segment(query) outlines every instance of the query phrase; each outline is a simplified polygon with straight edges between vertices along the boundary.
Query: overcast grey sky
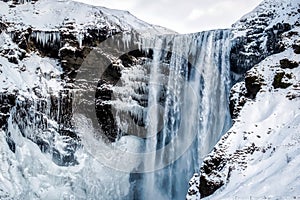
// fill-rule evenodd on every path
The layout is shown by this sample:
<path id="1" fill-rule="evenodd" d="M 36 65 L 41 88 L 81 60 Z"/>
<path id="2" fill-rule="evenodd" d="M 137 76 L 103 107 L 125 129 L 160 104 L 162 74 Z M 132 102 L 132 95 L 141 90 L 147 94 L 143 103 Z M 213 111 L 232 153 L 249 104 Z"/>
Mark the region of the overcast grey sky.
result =
<path id="1" fill-rule="evenodd" d="M 110 8 L 130 11 L 134 15 L 139 18 L 150 23 L 160 25 L 171 29 L 181 33 L 199 32 L 200 31 L 221 28 L 227 28 L 245 14 L 249 12 L 257 6 L 262 0 L 76 0 L 78 1 Z"/>

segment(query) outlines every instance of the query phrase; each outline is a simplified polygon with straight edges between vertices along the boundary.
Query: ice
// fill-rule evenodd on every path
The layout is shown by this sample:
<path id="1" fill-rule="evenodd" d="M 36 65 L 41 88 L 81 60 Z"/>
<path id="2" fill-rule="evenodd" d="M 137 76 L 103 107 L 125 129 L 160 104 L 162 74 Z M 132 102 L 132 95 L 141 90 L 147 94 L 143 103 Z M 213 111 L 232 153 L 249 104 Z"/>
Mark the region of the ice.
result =
<path id="1" fill-rule="evenodd" d="M 33 40 L 34 38 L 37 43 L 42 45 L 42 47 L 44 47 L 50 44 L 53 44 L 60 43 L 60 32 L 57 30 L 45 31 L 39 30 L 37 31 L 33 31 L 32 35 L 31 33 L 31 37 Z"/>
<path id="2" fill-rule="evenodd" d="M 80 31 L 77 36 L 77 38 L 79 45 L 80 49 L 82 47 L 82 43 L 84 36 L 82 32 Z"/>
<path id="3" fill-rule="evenodd" d="M 78 2 L 66 0 L 67 1 L 55 0 L 40 0 L 32 4 L 22 4 L 15 7 L 13 12 L 10 11 L 8 4 L 4 2 L 0 2 L 0 11 L 1 15 L 5 16 L 6 21 L 10 22 L 14 22 L 15 25 L 9 27 L 9 31 L 12 31 L 16 29 L 26 29 L 30 27 L 36 30 L 56 30 L 62 26 L 64 21 L 71 16 L 76 23 L 76 32 L 90 28 L 101 30 L 105 27 L 112 31 L 125 31 L 138 30 L 142 32 L 152 31 L 154 33 L 174 33 L 173 31 L 157 26 L 149 24 L 136 18 L 128 12 L 89 5 Z M 40 36 L 43 38 L 44 42 L 44 36 Z"/>

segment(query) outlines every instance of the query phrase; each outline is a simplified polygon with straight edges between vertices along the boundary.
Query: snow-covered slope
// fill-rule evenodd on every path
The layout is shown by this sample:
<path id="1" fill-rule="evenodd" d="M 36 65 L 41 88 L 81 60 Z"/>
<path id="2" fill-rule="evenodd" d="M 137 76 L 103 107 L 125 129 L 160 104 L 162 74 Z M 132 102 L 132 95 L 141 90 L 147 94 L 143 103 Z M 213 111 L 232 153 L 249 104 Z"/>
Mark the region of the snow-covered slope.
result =
<path id="1" fill-rule="evenodd" d="M 259 6 L 249 13 L 244 16 L 237 22 L 232 26 L 236 31 L 236 33 L 243 34 L 247 34 L 248 29 L 261 29 L 265 30 L 270 29 L 277 25 L 279 23 L 299 24 L 299 0 L 264 0 Z M 254 24 L 257 25 L 261 22 L 260 26 L 253 26 Z"/>
<path id="2" fill-rule="evenodd" d="M 245 198 L 251 197 L 256 198 L 270 197 L 277 198 L 287 198 L 299 197 L 300 193 L 299 189 L 300 185 L 300 173 L 299 169 L 300 165 L 300 98 L 300 66 L 299 68 L 300 56 L 296 54 L 290 48 L 282 53 L 271 56 L 267 58 L 250 71 L 262 77 L 263 81 L 263 85 L 255 100 L 251 100 L 246 103 L 241 111 L 240 115 L 231 129 L 222 139 L 215 148 L 214 153 L 219 155 L 222 161 L 218 167 L 222 168 L 220 172 L 225 179 L 223 179 L 225 186 L 208 199 L 220 199 L 232 197 Z M 291 69 L 287 68 L 282 64 L 284 59 L 288 59 L 294 61 L 299 64 L 295 69 L 290 65 Z M 280 73 L 284 77 L 280 81 L 282 85 L 275 89 Z M 216 175 L 210 174 L 211 178 Z"/>
<path id="3" fill-rule="evenodd" d="M 234 121 L 233 127 L 223 136 L 214 149 L 205 159 L 200 170 L 191 180 L 187 199 L 200 199 L 200 197 L 208 199 L 288 199 L 299 198 L 300 176 L 300 156 L 299 140 L 300 120 L 300 53 L 299 49 L 300 33 L 299 21 L 300 17 L 300 1 L 265 1 L 252 12 L 248 14 L 233 26 L 235 34 L 235 49 L 231 54 L 237 62 L 233 62 L 237 74 L 245 72 L 250 66 L 254 67 L 244 74 L 244 80 L 234 85 L 231 92 L 231 110 Z"/>
<path id="4" fill-rule="evenodd" d="M 48 31 L 58 29 L 67 21 L 76 23 L 75 31 L 83 31 L 87 29 L 99 29 L 97 30 L 107 29 L 118 32 L 123 31 L 150 31 L 160 33 L 168 32 L 169 33 L 175 33 L 162 27 L 152 25 L 138 19 L 126 11 L 109 9 L 104 7 L 97 7 L 69 0 L 39 0 L 37 1 L 28 2 L 20 5 L 14 5 L 12 1 L 8 3 L 1 1 L 0 4 L 0 10 L 2 21 L 8 23 L 9 25 L 8 31 L 26 29 L 30 27 L 33 29 Z"/>
<path id="5" fill-rule="evenodd" d="M 33 88 L 39 88 L 39 92 L 43 94 L 44 96 L 51 93 L 57 93 L 57 91 L 62 90 L 62 87 L 60 77 L 62 73 L 62 69 L 58 65 L 58 61 L 53 59 L 39 57 L 36 53 L 29 54 L 24 50 L 19 48 L 11 39 L 6 33 L 0 33 L 0 52 L 1 74 L 0 79 L 1 83 L 0 88 L 0 92 L 4 91 L 9 92 L 18 91 L 22 95 L 31 95 Z"/>

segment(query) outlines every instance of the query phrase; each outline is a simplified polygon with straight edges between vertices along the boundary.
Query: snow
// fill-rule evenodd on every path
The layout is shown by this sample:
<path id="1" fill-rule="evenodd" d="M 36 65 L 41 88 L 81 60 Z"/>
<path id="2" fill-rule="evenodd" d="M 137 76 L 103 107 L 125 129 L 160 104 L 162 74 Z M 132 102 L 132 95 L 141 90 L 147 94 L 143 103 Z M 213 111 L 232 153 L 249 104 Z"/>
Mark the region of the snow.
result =
<path id="1" fill-rule="evenodd" d="M 263 22 L 260 27 L 266 30 L 271 28 L 278 23 L 285 23 L 294 24 L 300 20 L 300 17 L 297 9 L 299 8 L 299 0 L 265 0 L 252 11 L 244 16 L 237 22 L 232 26 L 236 33 L 236 37 L 244 35 L 245 31 L 249 31 L 249 23 L 251 27 L 251 22 L 256 21 L 257 24 L 259 21 Z M 259 28 L 258 26 L 254 28 Z"/>
<path id="2" fill-rule="evenodd" d="M 76 48 L 72 46 L 71 46 L 68 44 L 63 47 L 59 49 L 61 50 L 58 51 L 68 50 L 74 52 L 76 51 Z"/>
<path id="3" fill-rule="evenodd" d="M 299 197 L 300 179 L 300 150 L 299 146 L 300 118 L 300 72 L 299 68 L 283 70 L 287 73 L 292 73 L 292 79 L 284 80 L 293 84 L 287 89 L 275 89 L 271 86 L 276 72 L 280 71 L 280 59 L 286 58 L 300 62 L 299 55 L 296 55 L 290 47 L 299 37 L 284 35 L 283 41 L 288 50 L 269 57 L 252 69 L 253 73 L 258 72 L 263 78 L 265 84 L 255 100 L 247 101 L 234 125 L 217 145 L 216 149 L 226 148 L 225 158 L 233 161 L 228 164 L 235 168 L 226 184 L 209 199 L 256 198 L 288 198 Z M 143 161 L 141 157 L 127 157 L 128 153 L 134 154 L 141 151 L 143 141 L 134 136 L 124 136 L 117 142 L 110 145 L 95 139 L 90 122 L 82 116 L 77 115 L 78 131 L 85 144 L 76 151 L 76 158 L 78 165 L 66 167 L 55 165 L 50 154 L 42 153 L 38 145 L 22 136 L 21 129 L 12 123 L 12 117 L 9 118 L 8 129 L 12 136 L 0 130 L 0 199 L 8 198 L 15 199 L 65 199 L 69 198 L 88 199 L 124 199 L 130 190 L 130 173 Z M 6 33 L 0 34 L 0 92 L 19 93 L 16 103 L 24 102 L 25 98 L 34 99 L 40 96 L 47 97 L 51 94 L 57 95 L 63 88 L 64 81 L 60 79 L 63 72 L 56 59 L 43 58 L 37 53 L 26 53 L 10 40 L 16 30 L 33 29 L 32 37 L 44 46 L 50 42 L 55 43 L 60 41 L 60 32 L 66 26 L 73 25 L 80 48 L 82 44 L 82 35 L 88 28 L 99 29 L 107 29 L 111 31 L 136 31 L 146 32 L 144 36 L 156 33 L 173 33 L 172 31 L 148 24 L 139 20 L 127 12 L 92 6 L 66 0 L 41 0 L 33 4 L 29 3 L 10 8 L 8 3 L 0 2 L 0 11 L 3 22 L 11 23 Z M 223 91 L 221 95 L 213 83 L 219 78 L 224 80 L 226 73 L 221 77 L 216 76 L 217 72 L 200 68 L 206 85 L 203 92 L 207 97 L 203 101 L 205 117 L 210 114 L 222 119 L 217 128 L 213 128 L 214 120 L 202 122 L 203 118 L 199 117 L 199 124 L 203 125 L 205 132 L 214 132 L 214 138 L 205 138 L 204 133 L 198 139 L 201 144 L 198 151 L 206 153 L 213 142 L 205 142 L 211 140 L 217 140 L 222 132 L 225 117 L 224 110 L 228 102 L 213 101 L 209 96 L 217 96 L 223 99 L 227 96 Z M 288 22 L 294 25 L 299 19 L 299 14 L 289 15 L 287 13 L 297 12 L 299 1 L 295 0 L 288 1 L 268 0 L 253 12 L 241 20 L 253 19 L 260 13 L 267 13 L 277 6 L 284 8 L 279 14 L 273 15 L 265 28 L 271 28 L 279 22 Z M 116 87 L 113 91 L 125 96 L 133 92 L 131 78 L 145 73 L 138 67 L 133 75 L 130 70 L 124 70 L 121 80 L 125 83 L 124 91 Z M 54 147 L 62 153 L 67 153 L 64 148 L 71 138 L 62 136 L 56 132 L 53 139 Z M 128 98 L 129 107 L 115 100 L 115 107 L 131 110 L 140 118 L 144 117 L 140 107 Z M 186 53 L 194 42 L 187 37 L 182 37 L 178 39 L 177 52 Z M 211 61 L 212 48 L 220 49 L 217 42 L 215 47 L 203 45 L 203 57 L 197 58 L 207 64 Z M 251 154 L 233 157 L 237 150 L 244 150 L 254 145 L 258 148 Z M 248 29 L 237 22 L 234 26 L 238 31 L 235 36 L 245 36 Z M 10 136 L 16 144 L 16 154 L 12 153 L 6 141 Z M 191 180 L 192 190 L 196 190 L 200 180 L 196 177 Z M 193 167 L 189 160 L 178 164 L 178 168 Z M 58 124 L 49 118 L 48 123 L 50 133 Z M 189 105 L 191 112 L 186 108 L 185 117 L 187 120 L 196 109 Z M 176 181 L 176 186 L 184 189 L 182 179 L 186 178 L 186 174 Z M 154 188 L 158 185 L 151 176 L 147 186 Z M 34 134 L 37 130 L 27 126 L 26 136 Z M 127 47 L 131 39 L 129 33 L 123 42 Z M 187 131 L 193 132 L 188 119 L 185 123 Z M 76 52 L 76 48 L 66 45 L 60 50 L 67 49 Z M 153 87 L 152 94 L 157 97 L 158 88 Z M 196 55 L 198 48 L 191 48 L 191 54 Z M 200 88 L 199 81 L 193 81 L 195 88 Z M 159 82 L 159 76 L 151 77 L 155 82 Z M 174 178 L 174 172 L 168 173 L 170 180 Z M 186 101 L 196 105 L 200 103 L 192 100 Z M 17 58 L 17 63 L 12 63 L 8 60 Z M 123 172 L 110 167 L 115 166 L 125 171 Z M 205 42 L 211 44 L 212 35 Z M 200 198 L 200 194 L 196 192 L 194 199 Z M 163 183 L 163 176 L 158 176 L 159 181 Z M 203 155 L 199 155 L 195 160 L 201 160 Z M 227 49 L 220 56 L 226 57 Z M 149 160 L 148 164 L 152 166 L 154 160 Z M 119 120 L 120 126 L 127 127 Z M 246 166 L 238 163 L 246 161 Z M 177 83 L 170 79 L 169 84 Z M 217 66 L 225 69 L 227 65 Z M 295 98 L 289 100 L 291 93 Z M 221 171 L 226 173 L 229 167 Z M 292 29 L 299 33 L 299 28 Z M 205 59 L 204 53 L 210 55 Z M 25 58 L 20 58 L 24 52 Z M 216 109 L 214 113 L 209 108 Z M 48 138 L 46 133 L 42 136 Z M 159 127 L 153 127 L 154 131 Z"/>
<path id="4" fill-rule="evenodd" d="M 0 137 L 1 149 L 1 153 L 0 157 L 2 162 L 0 168 L 0 189 L 7 193 L 10 198 L 17 199 L 62 199 L 66 198 L 87 199 L 96 199 L 100 197 L 103 199 L 116 199 L 121 196 L 125 196 L 128 192 L 129 184 L 129 178 L 126 174 L 103 167 L 103 165 L 89 156 L 83 151 L 78 151 L 78 156 L 80 165 L 73 167 L 59 167 L 52 162 L 47 156 L 41 152 L 37 145 L 26 139 L 20 137 L 20 143 L 15 155 L 9 150 L 4 137 L 5 133 L 1 132 Z"/>
<path id="5" fill-rule="evenodd" d="M 76 32 L 81 32 L 78 30 L 85 30 L 88 28 L 92 28 L 100 30 L 105 27 L 109 30 L 126 31 L 138 30 L 139 31 L 146 31 L 150 29 L 156 30 L 157 33 L 174 33 L 173 31 L 157 26 L 152 25 L 138 19 L 126 11 L 115 10 L 102 7 L 98 7 L 68 0 L 63 1 L 59 0 L 40 0 L 35 3 L 26 3 L 21 5 L 17 5 L 15 8 L 9 8 L 9 4 L 1 1 L 0 4 L 0 11 L 3 21 L 13 23 L 13 26 L 8 27 L 8 31 L 21 30 L 30 27 L 34 30 L 45 31 L 56 30 L 63 26 L 65 21 L 76 23 Z"/>
<path id="6" fill-rule="evenodd" d="M 242 154 L 246 157 L 238 157 L 232 164 L 228 164 L 234 169 L 227 183 L 211 196 L 205 199 L 230 199 L 234 198 L 239 199 L 251 198 L 256 199 L 260 198 L 275 199 L 288 199 L 300 197 L 299 189 L 300 185 L 300 134 L 300 99 L 297 97 L 291 100 L 287 97 L 289 93 L 295 93 L 299 96 L 299 90 L 298 85 L 300 81 L 300 68 L 288 69 L 283 69 L 287 73 L 291 73 L 295 76 L 290 81 L 293 85 L 285 89 L 274 89 L 272 86 L 274 75 L 279 69 L 281 59 L 286 58 L 296 61 L 300 64 L 300 58 L 299 54 L 295 54 L 291 48 L 281 53 L 273 55 L 267 58 L 250 71 L 257 71 L 264 78 L 264 86 L 258 94 L 255 100 L 247 101 L 240 113 L 233 126 L 224 137 L 215 147 L 224 150 L 226 154 L 224 158 L 232 158 L 232 156 L 238 149 L 242 150 L 253 144 L 259 148 L 252 154 Z M 246 162 L 245 168 L 238 163 L 242 161 Z M 225 174 L 227 170 L 222 170 Z"/>
<path id="7" fill-rule="evenodd" d="M 27 96 L 32 94 L 28 94 L 28 90 L 31 90 L 33 93 L 33 88 L 37 87 L 41 88 L 41 93 L 44 97 L 57 92 L 63 88 L 60 81 L 60 75 L 62 74 L 62 70 L 57 66 L 57 61 L 47 58 L 41 58 L 34 53 L 17 64 L 10 63 L 5 57 L 0 57 L 0 62 L 2 66 L 2 73 L 0 77 L 0 82 L 2 83 L 0 87 L 0 91 L 9 91 L 7 92 L 19 91 L 19 94 Z"/>
<path id="8" fill-rule="evenodd" d="M 40 129 L 29 125 L 24 129 L 20 130 L 20 127 L 14 123 L 12 117 L 16 110 L 12 107 L 8 121 L 7 132 L 0 130 L 0 158 L 1 162 L 0 169 L 0 199 L 73 199 L 71 198 L 82 199 L 118 199 L 123 198 L 129 193 L 130 185 L 128 172 L 121 172 L 106 166 L 94 157 L 92 153 L 85 148 L 79 148 L 76 152 L 76 159 L 79 164 L 74 166 L 65 167 L 56 165 L 53 161 L 52 154 L 42 152 L 37 144 L 32 142 L 29 138 L 41 137 L 53 145 L 54 148 L 60 152 L 60 155 L 67 154 L 66 148 L 70 141 L 70 137 L 60 136 L 56 130 L 58 126 L 57 122 L 49 118 L 50 95 L 57 96 L 63 89 L 64 81 L 60 79 L 63 71 L 58 61 L 47 57 L 42 58 L 36 53 L 27 53 L 24 59 L 20 59 L 18 55 L 21 51 L 16 44 L 12 42 L 10 36 L 3 32 L 0 35 L 0 93 L 17 94 L 16 104 L 21 105 L 26 104 L 26 100 L 32 101 L 47 100 L 47 109 L 42 116 L 47 118 L 47 130 L 41 133 Z M 116 146 L 120 147 L 122 151 L 138 151 L 132 147 L 138 148 L 140 141 L 135 139 L 126 137 L 118 142 Z M 18 64 L 9 62 L 7 56 L 7 51 L 15 51 Z M 16 150 L 14 154 L 10 149 L 7 141 L 10 137 L 16 146 Z M 37 111 L 36 105 L 29 105 L 31 110 L 27 115 L 35 114 Z M 84 130 L 90 130 L 84 124 L 80 127 Z M 100 143 L 100 149 L 106 147 L 106 144 Z M 126 165 L 126 158 L 122 158 L 122 164 Z M 40 120 L 38 117 L 33 120 Z M 26 137 L 22 137 L 24 133 Z"/>

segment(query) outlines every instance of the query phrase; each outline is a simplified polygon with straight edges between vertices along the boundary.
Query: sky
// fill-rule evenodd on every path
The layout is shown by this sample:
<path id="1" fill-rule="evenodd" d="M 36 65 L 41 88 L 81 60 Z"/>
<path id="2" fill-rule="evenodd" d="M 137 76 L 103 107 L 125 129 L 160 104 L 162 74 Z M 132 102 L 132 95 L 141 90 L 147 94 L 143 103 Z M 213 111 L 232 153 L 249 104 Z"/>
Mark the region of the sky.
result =
<path id="1" fill-rule="evenodd" d="M 222 28 L 228 28 L 235 22 L 243 16 L 255 8 L 262 0 L 75 0 L 94 5 L 123 10 L 127 10 L 140 19 L 152 24 L 159 25 L 171 29 L 180 33 L 189 33 Z"/>

